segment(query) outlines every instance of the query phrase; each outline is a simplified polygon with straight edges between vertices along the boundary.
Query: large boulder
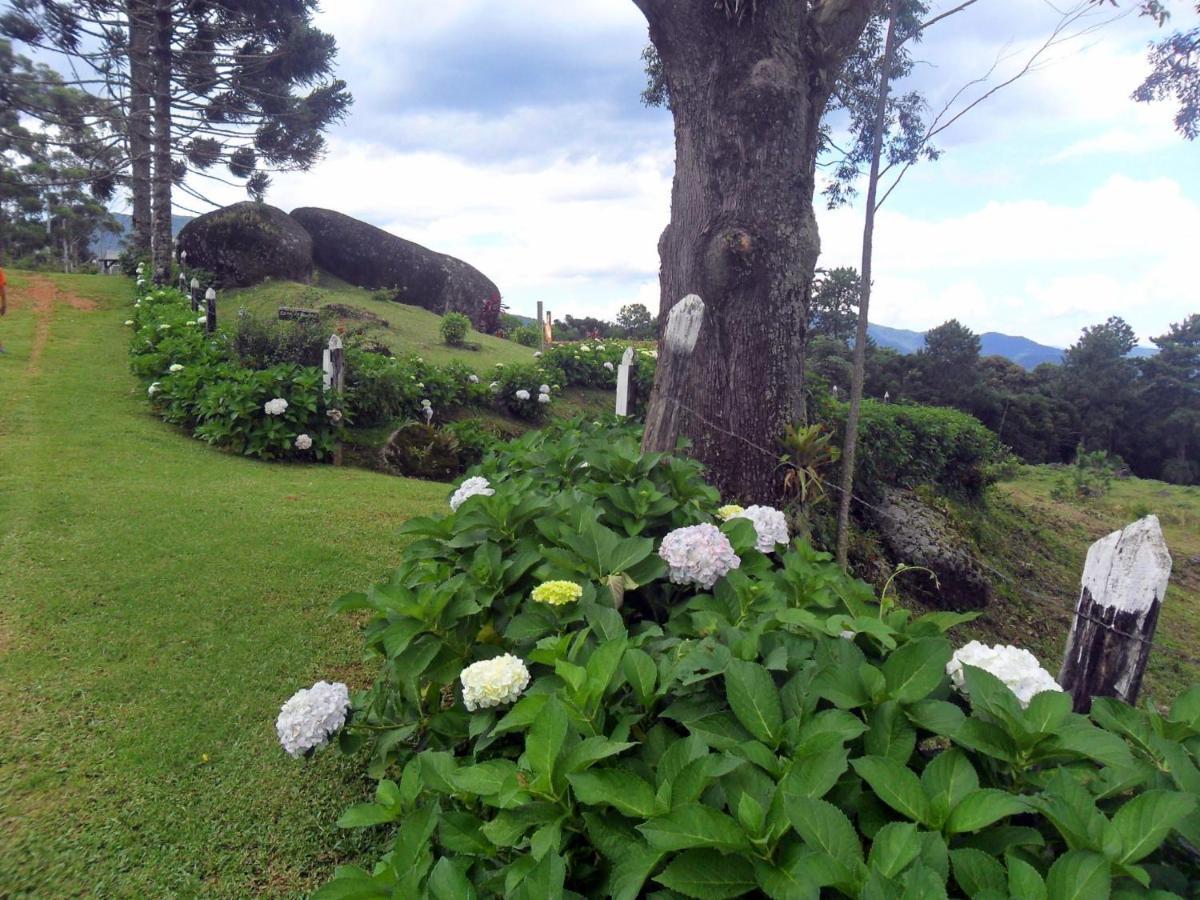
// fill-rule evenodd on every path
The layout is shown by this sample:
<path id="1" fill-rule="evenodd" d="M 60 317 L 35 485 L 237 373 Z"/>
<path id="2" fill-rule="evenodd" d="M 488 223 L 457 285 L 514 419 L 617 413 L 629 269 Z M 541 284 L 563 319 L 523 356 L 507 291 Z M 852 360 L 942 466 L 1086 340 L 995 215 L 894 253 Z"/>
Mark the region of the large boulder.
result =
<path id="1" fill-rule="evenodd" d="M 917 573 L 909 577 L 905 588 L 919 594 L 926 601 L 938 607 L 959 610 L 984 608 L 991 597 L 990 585 L 979 562 L 962 539 L 957 535 L 941 513 L 932 508 L 911 492 L 890 488 L 885 490 L 871 512 L 874 523 L 891 558 L 897 562 L 929 569 L 937 576 L 937 584 Z"/>
<path id="2" fill-rule="evenodd" d="M 225 287 L 250 286 L 270 277 L 307 282 L 312 272 L 312 239 L 299 223 L 282 210 L 259 202 L 245 201 L 203 215 L 189 222 L 178 235 L 178 249 L 187 253 L 187 265 L 215 272 Z"/>
<path id="3" fill-rule="evenodd" d="M 397 302 L 423 307 L 440 315 L 454 310 L 469 316 L 477 329 L 482 329 L 481 313 L 489 299 L 499 298 L 499 290 L 491 280 L 466 262 L 393 235 L 370 224 L 334 211 L 318 208 L 298 208 L 290 214 L 312 235 L 314 260 L 320 267 L 351 284 L 372 289 L 392 289 Z"/>

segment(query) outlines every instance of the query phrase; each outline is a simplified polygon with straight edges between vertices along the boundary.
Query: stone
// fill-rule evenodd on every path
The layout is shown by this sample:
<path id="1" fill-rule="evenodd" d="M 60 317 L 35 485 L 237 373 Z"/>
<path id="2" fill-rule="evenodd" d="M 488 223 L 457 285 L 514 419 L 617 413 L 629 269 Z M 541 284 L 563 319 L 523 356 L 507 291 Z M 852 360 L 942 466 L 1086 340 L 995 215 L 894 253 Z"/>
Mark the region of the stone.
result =
<path id="1" fill-rule="evenodd" d="M 968 610 L 984 608 L 990 600 L 991 590 L 980 564 L 961 539 L 957 537 L 939 512 L 925 504 L 912 492 L 890 488 L 885 490 L 872 513 L 874 523 L 890 556 L 895 562 L 927 568 L 937 576 L 938 586 L 918 572 L 906 578 L 904 587 L 932 605 L 945 609 Z"/>
<path id="2" fill-rule="evenodd" d="M 283 210 L 256 201 L 245 201 L 207 213 L 189 222 L 179 234 L 179 247 L 187 253 L 189 266 L 214 272 L 223 288 L 251 286 L 269 278 L 309 281 L 313 265 L 312 240 L 306 230 Z"/>
<path id="3" fill-rule="evenodd" d="M 454 311 L 467 314 L 476 330 L 485 331 L 484 310 L 490 299 L 499 297 L 499 290 L 491 280 L 466 262 L 393 235 L 370 224 L 331 210 L 305 207 L 293 210 L 291 214 L 312 236 L 314 260 L 322 269 L 351 284 L 370 289 L 391 289 L 396 302 L 423 307 L 439 315 Z"/>

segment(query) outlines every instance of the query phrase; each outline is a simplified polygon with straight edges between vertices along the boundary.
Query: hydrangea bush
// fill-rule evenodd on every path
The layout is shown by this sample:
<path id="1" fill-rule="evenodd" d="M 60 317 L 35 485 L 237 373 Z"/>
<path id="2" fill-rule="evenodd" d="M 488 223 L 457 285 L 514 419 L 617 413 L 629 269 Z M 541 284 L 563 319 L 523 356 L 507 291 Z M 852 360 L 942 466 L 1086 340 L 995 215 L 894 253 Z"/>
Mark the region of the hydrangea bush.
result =
<path id="1" fill-rule="evenodd" d="M 639 452 L 636 433 L 584 426 L 526 436 L 484 460 L 477 473 L 494 493 L 474 495 L 448 515 L 410 521 L 404 562 L 387 581 L 338 600 L 338 609 L 368 611 L 365 644 L 380 666 L 376 684 L 357 695 L 338 742 L 343 751 L 361 753 L 378 785 L 374 800 L 347 809 L 341 826 L 378 828 L 383 847 L 377 864 L 341 867 L 317 898 L 376 897 L 656 897 L 1073 898 L 1192 897 L 1200 883 L 1195 847 L 1200 846 L 1200 687 L 1185 691 L 1168 711 L 1141 710 L 1099 699 L 1088 716 L 1073 711 L 1069 696 L 1052 688 L 1019 697 L 1032 667 L 1001 649 L 999 668 L 975 648 L 958 653 L 945 632 L 969 617 L 945 612 L 918 617 L 885 602 L 800 540 L 762 553 L 755 522 L 736 517 L 720 522 L 721 500 L 689 460 Z M 700 527 L 712 559 L 676 559 L 669 536 Z M 579 585 L 578 597 L 558 606 L 537 601 L 535 591 L 553 581 Z M 681 585 L 669 575 L 677 563 L 706 573 Z"/>

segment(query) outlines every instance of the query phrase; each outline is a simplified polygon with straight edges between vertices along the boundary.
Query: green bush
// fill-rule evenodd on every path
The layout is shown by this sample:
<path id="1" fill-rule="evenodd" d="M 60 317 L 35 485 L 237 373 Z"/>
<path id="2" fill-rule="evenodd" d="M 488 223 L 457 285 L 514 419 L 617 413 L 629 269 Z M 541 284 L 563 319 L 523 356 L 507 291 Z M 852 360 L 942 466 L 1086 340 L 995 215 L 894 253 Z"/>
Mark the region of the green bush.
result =
<path id="1" fill-rule="evenodd" d="M 443 316 L 440 326 L 440 333 L 445 343 L 452 346 L 462 346 L 470 329 L 470 319 L 464 314 L 457 312 L 449 312 Z"/>
<path id="2" fill-rule="evenodd" d="M 543 421 L 547 415 L 549 403 L 538 401 L 543 392 L 539 389 L 544 386 L 553 389 L 553 384 L 547 380 L 551 376 L 539 365 L 513 364 L 498 367 L 495 372 L 492 390 L 494 401 L 498 407 L 516 418 L 534 422 Z"/>
<path id="3" fill-rule="evenodd" d="M 1187 459 L 1172 458 L 1163 464 L 1161 472 L 1161 480 L 1172 484 L 1185 485 L 1196 484 L 1200 479 L 1200 466 Z"/>
<path id="4" fill-rule="evenodd" d="M 324 350 L 328 344 L 329 335 L 319 321 L 282 321 L 256 316 L 245 309 L 239 309 L 230 336 L 231 349 L 242 365 L 248 368 L 263 369 L 281 363 L 292 363 L 305 366 L 321 366 Z"/>
<path id="5" fill-rule="evenodd" d="M 980 498 L 985 487 L 995 479 L 1005 454 L 995 435 L 974 417 L 950 408 L 887 403 L 863 400 L 857 453 L 856 492 L 868 498 L 877 497 L 885 486 L 911 487 L 930 483 L 951 494 L 969 499 Z M 840 431 L 844 431 L 847 404 L 834 402 L 830 407 L 832 419 Z"/>
<path id="6" fill-rule="evenodd" d="M 529 325 L 522 325 L 508 332 L 511 339 L 524 346 L 533 347 L 539 345 L 539 333 L 536 327 Z"/>
<path id="7" fill-rule="evenodd" d="M 1082 499 L 1095 499 L 1108 494 L 1116 467 L 1106 451 L 1089 451 L 1081 444 L 1077 447 L 1075 461 L 1059 476 L 1051 491 L 1053 497 L 1059 500 Z"/>
<path id="8" fill-rule="evenodd" d="M 672 582 L 656 549 L 673 529 L 713 521 L 720 499 L 690 460 L 639 452 L 636 432 L 576 426 L 527 436 L 487 458 L 481 468 L 495 494 L 469 498 L 450 516 L 409 521 L 405 561 L 387 581 L 339 600 L 336 608 L 371 613 L 363 636 L 381 671 L 372 689 L 357 693 L 338 742 L 346 753 L 366 752 L 376 800 L 352 806 L 340 819 L 342 827 L 386 827 L 385 851 L 374 868 L 343 866 L 316 898 L 367 897 L 880 897 L 1194 897 L 1200 878 L 1192 848 L 1200 841 L 1196 791 L 1200 785 L 1200 687 L 1185 692 L 1165 714 L 1098 699 L 1089 717 L 1072 712 L 1070 696 L 1049 690 L 1024 707 L 1006 684 L 982 669 L 963 667 L 965 700 L 945 674 L 954 649 L 944 632 L 967 617 L 944 613 L 921 616 L 875 601 L 872 591 L 801 542 L 770 556 L 757 551 L 754 525 L 740 518 L 719 526 L 741 560 L 708 590 Z M 498 704 L 467 711 L 458 681 L 465 667 L 503 654 L 516 656 L 531 680 L 495 686 Z"/>

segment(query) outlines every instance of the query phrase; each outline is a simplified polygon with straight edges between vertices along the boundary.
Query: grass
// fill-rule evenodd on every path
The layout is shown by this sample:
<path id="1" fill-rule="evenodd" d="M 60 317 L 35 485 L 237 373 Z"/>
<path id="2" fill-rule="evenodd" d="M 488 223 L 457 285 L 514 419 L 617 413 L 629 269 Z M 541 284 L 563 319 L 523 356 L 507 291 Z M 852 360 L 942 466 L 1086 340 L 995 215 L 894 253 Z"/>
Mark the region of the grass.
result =
<path id="1" fill-rule="evenodd" d="M 413 354 L 433 363 L 463 362 L 484 375 L 498 363 L 533 363 L 532 349 L 507 340 L 471 331 L 466 341 L 478 345 L 479 349 L 454 348 L 445 344 L 440 334 L 441 317 L 420 307 L 373 299 L 370 291 L 352 286 L 324 273 L 319 273 L 315 287 L 284 281 L 273 281 L 224 294 L 218 304 L 231 311 L 243 307 L 258 315 L 275 317 L 280 306 L 292 306 L 316 309 L 327 304 L 340 304 L 365 310 L 386 321 L 389 327 L 369 326 L 365 335 L 390 347 L 396 355 Z M 354 326 L 361 323 L 354 320 L 342 320 L 343 325 Z"/>
<path id="2" fill-rule="evenodd" d="M 985 614 L 969 628 L 970 636 L 1028 646 L 1053 673 L 1058 671 L 1080 589 L 1080 578 L 1089 545 L 1103 536 L 1153 512 L 1159 519 L 1174 563 L 1150 658 L 1141 698 L 1166 703 L 1192 682 L 1200 681 L 1200 487 L 1178 487 L 1156 481 L 1133 478 L 1115 480 L 1107 496 L 1092 500 L 1062 501 L 1051 496 L 1059 472 L 1049 467 L 1024 467 L 1017 478 L 993 487 L 987 514 L 956 509 L 989 565 L 997 596 Z"/>
<path id="3" fill-rule="evenodd" d="M 400 559 L 395 530 L 405 518 L 442 507 L 447 488 L 353 469 L 262 464 L 216 451 L 154 420 L 126 364 L 128 281 L 94 276 L 34 276 L 12 273 L 9 314 L 0 326 L 0 463 L 0 718 L 6 725 L 0 752 L 0 896 L 295 896 L 321 883 L 336 864 L 356 858 L 366 837 L 334 828 L 338 814 L 367 790 L 357 765 L 330 752 L 303 764 L 281 753 L 272 727 L 280 702 L 321 677 L 363 686 L 371 676 L 360 665 L 354 623 L 327 613 L 330 600 L 381 576 Z M 59 302 L 38 313 L 26 303 L 31 289 L 50 280 L 63 296 L 87 298 L 97 305 L 91 312 Z"/>

